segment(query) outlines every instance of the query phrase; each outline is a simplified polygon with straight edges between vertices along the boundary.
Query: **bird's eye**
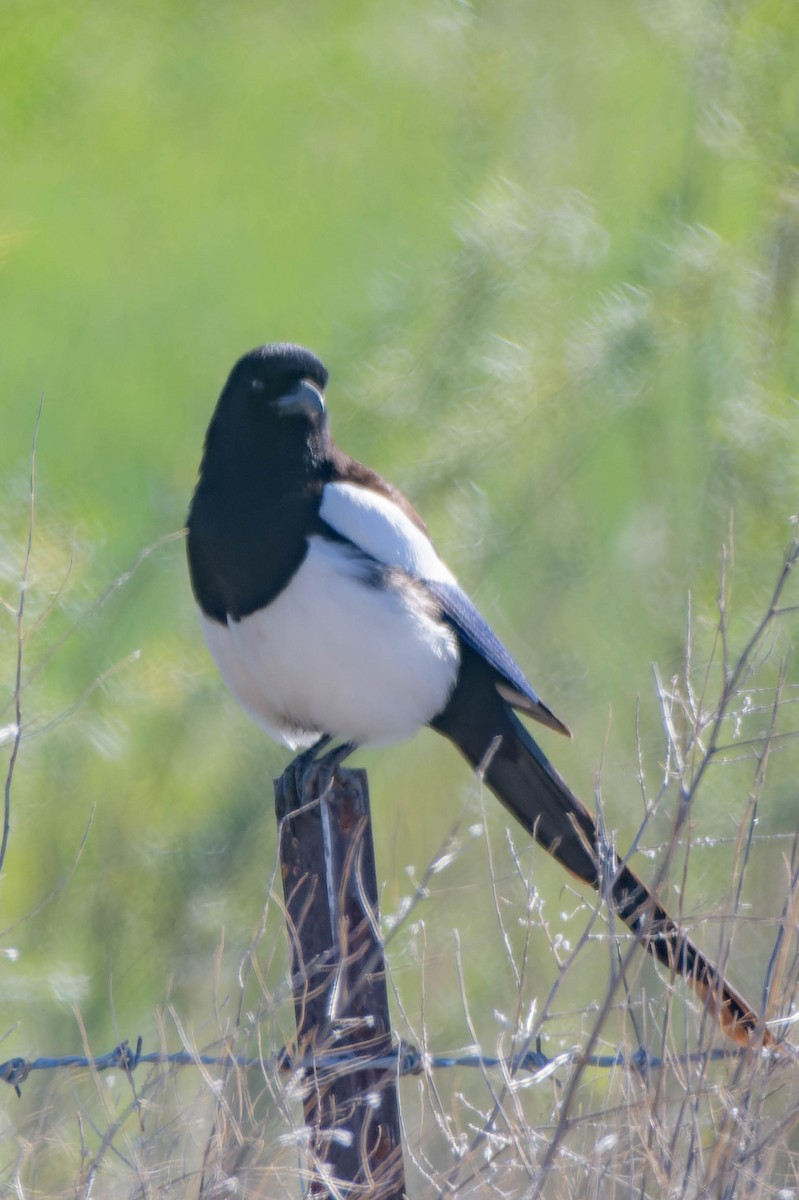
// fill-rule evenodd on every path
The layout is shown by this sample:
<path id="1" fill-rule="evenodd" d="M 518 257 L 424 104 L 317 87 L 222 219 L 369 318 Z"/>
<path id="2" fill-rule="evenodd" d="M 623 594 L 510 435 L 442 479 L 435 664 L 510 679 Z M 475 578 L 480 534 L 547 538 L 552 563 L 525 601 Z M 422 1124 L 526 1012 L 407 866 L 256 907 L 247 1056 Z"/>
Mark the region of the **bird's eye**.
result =
<path id="1" fill-rule="evenodd" d="M 253 392 L 260 392 L 264 390 L 265 384 L 263 380 L 257 378 L 251 379 L 250 387 Z"/>

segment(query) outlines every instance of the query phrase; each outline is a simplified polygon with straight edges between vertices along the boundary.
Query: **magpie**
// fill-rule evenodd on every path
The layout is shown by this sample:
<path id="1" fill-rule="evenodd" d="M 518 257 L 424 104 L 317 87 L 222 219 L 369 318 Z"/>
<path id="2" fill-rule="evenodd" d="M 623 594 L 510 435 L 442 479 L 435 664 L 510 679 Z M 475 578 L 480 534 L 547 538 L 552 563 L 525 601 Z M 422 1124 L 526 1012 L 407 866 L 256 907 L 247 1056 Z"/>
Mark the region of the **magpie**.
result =
<path id="1" fill-rule="evenodd" d="M 329 373 L 316 355 L 298 345 L 277 342 L 248 352 L 234 365 L 211 418 L 187 523 L 187 548 L 190 579 L 208 649 L 228 687 L 247 713 L 275 739 L 300 752 L 338 738 L 348 747 L 391 743 L 428 725 L 452 742 L 526 831 L 577 879 L 608 894 L 611 904 L 651 954 L 673 973 L 683 974 L 732 1039 L 747 1045 L 756 1034 L 768 1041 L 756 1012 L 732 987 L 623 860 L 602 849 L 593 817 L 548 759 L 519 716 L 569 737 L 571 732 L 540 697 L 437 554 L 425 526 L 407 499 L 381 476 L 337 448 L 330 435 L 325 398 Z"/>

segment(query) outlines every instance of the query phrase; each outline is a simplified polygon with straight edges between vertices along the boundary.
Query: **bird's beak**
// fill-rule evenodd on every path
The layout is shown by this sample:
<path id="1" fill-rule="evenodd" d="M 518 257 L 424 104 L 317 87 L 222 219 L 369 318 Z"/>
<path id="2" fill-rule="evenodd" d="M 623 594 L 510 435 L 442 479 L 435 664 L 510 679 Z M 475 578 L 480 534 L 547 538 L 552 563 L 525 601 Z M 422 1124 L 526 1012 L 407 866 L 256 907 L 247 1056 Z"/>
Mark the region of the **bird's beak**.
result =
<path id="1" fill-rule="evenodd" d="M 312 383 L 308 380 L 302 380 L 295 388 L 281 396 L 277 401 L 276 407 L 281 416 L 296 416 L 301 415 L 311 419 L 317 419 L 325 413 L 325 404 L 322 392 Z"/>

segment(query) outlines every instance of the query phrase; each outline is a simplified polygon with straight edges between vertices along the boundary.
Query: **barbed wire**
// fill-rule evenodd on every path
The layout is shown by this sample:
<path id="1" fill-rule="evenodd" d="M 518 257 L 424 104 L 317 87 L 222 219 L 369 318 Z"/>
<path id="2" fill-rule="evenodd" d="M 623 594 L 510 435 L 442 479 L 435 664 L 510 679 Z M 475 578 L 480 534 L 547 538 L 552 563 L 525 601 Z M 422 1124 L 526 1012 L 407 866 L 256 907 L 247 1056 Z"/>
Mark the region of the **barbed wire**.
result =
<path id="1" fill-rule="evenodd" d="M 740 1059 L 749 1053 L 748 1048 L 717 1048 L 672 1055 L 667 1059 L 650 1053 L 642 1047 L 631 1053 L 618 1051 L 614 1054 L 582 1056 L 578 1046 L 551 1057 L 544 1053 L 539 1039 L 535 1048 L 513 1056 L 488 1055 L 479 1050 L 455 1054 L 429 1054 L 402 1040 L 390 1053 L 376 1056 L 338 1051 L 295 1059 L 285 1047 L 269 1058 L 230 1054 L 216 1055 L 188 1051 L 143 1053 L 143 1039 L 139 1036 L 134 1049 L 126 1039 L 105 1055 L 92 1057 L 81 1055 L 58 1057 L 44 1056 L 31 1060 L 16 1056 L 0 1064 L 0 1082 L 6 1082 L 21 1098 L 21 1086 L 33 1071 L 64 1069 L 91 1069 L 98 1072 L 114 1069 L 130 1074 L 141 1065 L 237 1067 L 241 1069 L 270 1067 L 280 1073 L 307 1071 L 335 1073 L 369 1069 L 391 1070 L 402 1076 L 422 1074 L 431 1070 L 459 1067 L 480 1068 L 501 1068 L 509 1073 L 532 1072 L 531 1082 L 542 1082 L 559 1069 L 579 1060 L 583 1066 L 604 1069 L 628 1067 L 643 1075 L 671 1064 L 687 1065 Z M 772 1055 L 774 1051 L 764 1050 L 763 1054 Z"/>

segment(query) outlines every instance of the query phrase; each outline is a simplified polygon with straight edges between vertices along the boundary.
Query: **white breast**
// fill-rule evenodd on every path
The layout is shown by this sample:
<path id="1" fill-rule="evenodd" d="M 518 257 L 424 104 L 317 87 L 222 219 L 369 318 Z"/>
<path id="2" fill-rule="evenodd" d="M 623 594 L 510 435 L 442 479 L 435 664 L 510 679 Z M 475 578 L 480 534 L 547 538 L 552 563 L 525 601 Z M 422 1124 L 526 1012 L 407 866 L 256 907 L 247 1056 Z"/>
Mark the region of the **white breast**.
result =
<path id="1" fill-rule="evenodd" d="M 374 568 L 346 546 L 314 535 L 309 541 L 309 552 L 287 588 L 267 607 L 227 626 L 202 618 L 207 645 L 229 688 L 249 714 L 273 736 L 293 747 L 311 744 L 322 732 L 361 744 L 390 742 L 409 736 L 443 709 L 455 681 L 459 658 L 456 638 L 418 591 L 403 585 L 400 571 L 382 587 L 374 577 Z M 419 531 L 419 542 L 410 541 L 416 558 L 413 574 L 436 568 L 447 573 L 427 539 Z M 397 521 L 376 523 L 373 510 L 364 509 L 361 545 L 380 530 L 395 528 Z M 409 570 L 401 560 L 404 529 L 400 528 L 387 561 Z M 352 515 L 360 510 L 347 495 L 338 506 L 349 519 L 346 535 L 352 537 Z M 321 515 L 332 525 L 340 513 L 325 498 Z M 415 528 L 393 504 L 391 508 L 416 534 Z"/>

